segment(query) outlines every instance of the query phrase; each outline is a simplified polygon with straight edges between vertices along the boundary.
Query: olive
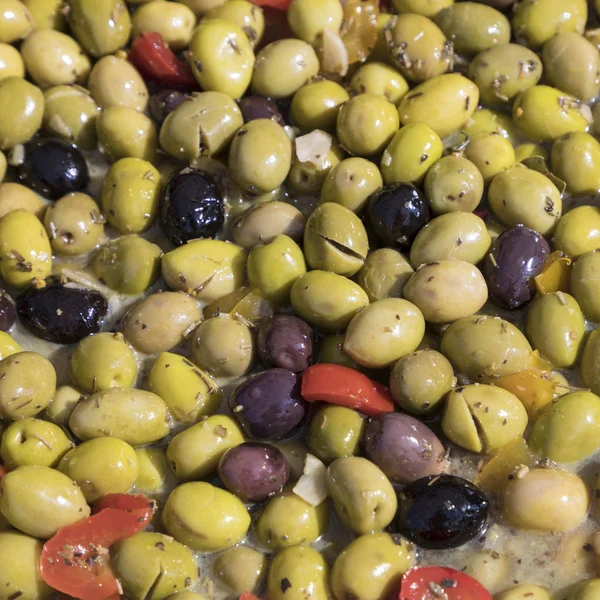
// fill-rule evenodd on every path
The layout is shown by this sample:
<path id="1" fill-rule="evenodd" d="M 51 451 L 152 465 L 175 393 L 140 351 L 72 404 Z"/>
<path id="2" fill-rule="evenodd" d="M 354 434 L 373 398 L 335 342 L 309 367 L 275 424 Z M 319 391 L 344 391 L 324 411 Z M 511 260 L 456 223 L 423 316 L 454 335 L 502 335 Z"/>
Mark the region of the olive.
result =
<path id="1" fill-rule="evenodd" d="M 428 222 L 430 217 L 427 203 L 422 193 L 413 185 L 404 183 L 383 186 L 369 197 L 366 213 L 366 220 L 375 236 L 384 246 L 405 249 L 409 248 L 418 231 Z"/>
<path id="2" fill-rule="evenodd" d="M 61 344 L 72 344 L 78 342 L 88 335 L 99 332 L 101 328 L 101 321 L 108 311 L 108 301 L 103 295 L 96 291 L 61 283 L 57 277 L 49 277 L 43 287 L 31 286 L 17 299 L 17 311 L 21 322 L 31 333 L 42 339 Z"/>
<path id="3" fill-rule="evenodd" d="M 18 181 L 42 195 L 53 199 L 57 199 L 71 192 L 76 192 L 85 189 L 89 182 L 89 172 L 85 159 L 79 150 L 73 145 L 65 141 L 57 139 L 35 139 L 25 144 L 24 161 L 17 169 Z"/>
<path id="4" fill-rule="evenodd" d="M 292 315 L 279 314 L 270 317 L 259 325 L 257 335 L 258 356 L 261 363 L 268 368 L 274 367 L 286 369 L 295 372 L 304 371 L 313 361 L 313 330 L 306 322 Z"/>
<path id="5" fill-rule="evenodd" d="M 8 331 L 14 323 L 16 318 L 16 312 L 15 303 L 11 296 L 5 291 L 0 289 L 0 331 Z"/>
<path id="6" fill-rule="evenodd" d="M 425 477 L 408 484 L 399 494 L 399 509 L 397 519 L 398 530 L 411 541 L 425 549 L 448 549 L 460 546 L 477 537 L 485 528 L 488 515 L 488 501 L 482 491 L 469 481 L 460 477 L 442 474 Z"/>
<path id="7" fill-rule="evenodd" d="M 186 168 L 171 176 L 165 185 L 161 198 L 160 211 L 160 221 L 163 231 L 169 240 L 176 245 L 180 246 L 193 239 L 214 237 L 223 228 L 225 213 L 223 196 L 216 181 L 211 174 L 205 171 Z"/>
<path id="8" fill-rule="evenodd" d="M 276 439 L 284 437 L 294 430 L 303 420 L 307 409 L 304 399 L 300 396 L 300 382 L 298 376 L 284 369 L 269 369 L 251 376 L 235 389 L 230 401 L 232 411 L 248 435 L 258 439 Z"/>
<path id="9" fill-rule="evenodd" d="M 220 459 L 218 467 L 218 474 L 225 487 L 243 501 L 258 502 L 262 501 L 281 492 L 289 478 L 289 464 L 283 453 L 273 445 L 255 442 L 246 442 L 226 451 Z"/>
<path id="10" fill-rule="evenodd" d="M 167 116 L 188 98 L 189 96 L 183 92 L 171 89 L 162 89 L 150 97 L 148 107 L 150 116 L 158 125 L 162 125 Z"/>
<path id="11" fill-rule="evenodd" d="M 535 230 L 522 226 L 516 226 L 505 231 L 495 240 L 489 252 L 484 259 L 481 269 L 487 284 L 490 297 L 502 306 L 511 309 L 517 308 L 527 302 L 533 297 L 535 290 L 533 278 L 541 272 L 544 266 L 546 258 L 550 253 L 550 247 L 542 235 Z"/>
<path id="12" fill-rule="evenodd" d="M 247 122 L 258 119 L 270 119 L 282 126 L 285 126 L 285 121 L 276 103 L 269 99 L 259 96 L 249 96 L 239 101 L 239 107 L 245 122 Z"/>

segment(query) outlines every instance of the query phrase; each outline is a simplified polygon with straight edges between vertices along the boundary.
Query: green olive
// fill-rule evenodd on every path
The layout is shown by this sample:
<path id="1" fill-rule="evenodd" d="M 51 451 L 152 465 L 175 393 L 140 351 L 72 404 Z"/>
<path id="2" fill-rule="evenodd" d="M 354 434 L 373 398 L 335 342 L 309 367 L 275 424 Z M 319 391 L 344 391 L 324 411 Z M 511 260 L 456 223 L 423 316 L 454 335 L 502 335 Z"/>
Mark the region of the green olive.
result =
<path id="1" fill-rule="evenodd" d="M 495 175 L 512 166 L 515 162 L 515 154 L 514 149 L 510 141 L 502 136 L 500 133 L 494 132 L 495 133 L 477 135 L 471 138 L 465 152 L 466 157 L 473 162 L 479 170 L 484 179 L 484 183 L 488 184 Z"/>
<path id="2" fill-rule="evenodd" d="M 84 397 L 80 391 L 69 385 L 58 386 L 51 401 L 42 414 L 43 417 L 53 423 L 62 427 L 67 427 L 70 416 L 78 403 Z"/>
<path id="3" fill-rule="evenodd" d="M 80 401 L 74 410 L 69 420 L 69 427 L 78 438 L 84 441 L 104 437 L 115 437 L 133 446 L 140 446 L 160 440 L 169 433 L 170 425 L 167 407 L 163 400 L 153 393 L 141 390 L 116 388 L 95 393 Z"/>
<path id="4" fill-rule="evenodd" d="M 254 48 L 261 42 L 265 29 L 265 20 L 264 11 L 258 6 L 247 0 L 229 0 L 223 4 L 216 6 L 207 12 L 205 19 L 221 19 L 235 24 L 242 28 L 248 39 L 252 48 Z"/>
<path id="5" fill-rule="evenodd" d="M 498 596 L 498 600 L 552 600 L 549 591 L 545 588 L 535 585 L 521 584 L 509 588 L 504 591 Z"/>
<path id="6" fill-rule="evenodd" d="M 462 132 L 470 137 L 478 136 L 478 134 L 493 133 L 498 133 L 515 145 L 518 140 L 518 136 L 514 125 L 510 116 L 498 110 L 478 108 L 473 114 L 465 126 L 462 128 Z"/>
<path id="7" fill-rule="evenodd" d="M 398 107 L 400 122 L 404 125 L 412 123 L 423 123 L 427 125 L 442 138 L 460 129 L 469 119 L 477 107 L 479 99 L 479 92 L 477 86 L 472 82 L 458 73 L 453 73 L 439 76 L 428 80 L 419 85 L 402 98 Z"/>
<path id="8" fill-rule="evenodd" d="M 596 167 L 600 162 L 600 143 L 592 135 L 582 132 L 572 132 L 554 141 L 550 157 L 550 165 L 553 173 L 565 182 L 569 191 L 574 194 L 595 195 L 600 188 L 600 175 Z"/>
<path id="9" fill-rule="evenodd" d="M 519 163 L 499 173 L 493 178 L 488 191 L 488 198 L 491 209 L 500 222 L 508 227 L 522 224 L 544 235 L 552 233 L 562 214 L 562 201 L 560 192 L 551 180 L 540 172 L 527 168 Z M 529 198 L 525 204 L 522 200 L 523 196 Z"/>
<path id="10" fill-rule="evenodd" d="M 360 364 L 366 367 L 373 368 L 383 367 L 390 364 L 416 349 L 423 338 L 425 331 L 425 321 L 421 312 L 417 306 L 407 300 L 396 298 L 387 298 L 373 302 L 355 315 L 347 328 L 343 347 L 345 352 Z"/>
<path id="11" fill-rule="evenodd" d="M 194 31 L 189 44 L 189 58 L 193 73 L 203 90 L 221 92 L 235 99 L 239 98 L 243 95 L 250 84 L 252 77 L 255 58 L 250 42 L 241 27 L 232 22 L 217 18 L 202 19 Z"/>
<path id="12" fill-rule="evenodd" d="M 426 176 L 424 186 L 425 194 L 434 212 L 438 214 L 443 214 L 458 211 L 470 212 L 478 206 L 483 195 L 484 187 L 483 178 L 479 170 L 471 161 L 459 154 L 454 154 L 444 157 L 437 161 L 429 170 Z"/>
<path id="13" fill-rule="evenodd" d="M 396 250 L 389 248 L 381 248 L 368 254 L 357 276 L 357 282 L 366 292 L 371 302 L 387 298 L 402 297 L 402 291 L 406 281 L 410 278 L 414 271 L 406 257 Z"/>
<path id="14" fill-rule="evenodd" d="M 358 94 L 363 93 L 367 93 L 382 96 L 396 105 L 409 90 L 409 86 L 405 79 L 397 70 L 383 62 L 369 62 L 360 67 L 353 77 L 350 83 L 351 89 Z"/>
<path id="15" fill-rule="evenodd" d="M 31 13 L 25 4 L 17 0 L 4 0 L 0 9 L 0 42 L 7 43 L 12 43 L 17 42 L 25 38 L 34 28 L 34 22 Z"/>
<path id="16" fill-rule="evenodd" d="M 339 600 L 350 597 L 360 600 L 376 600 L 387 596 L 397 588 L 404 573 L 410 569 L 416 562 L 414 546 L 399 536 L 385 533 L 376 533 L 361 536 L 346 546 L 336 559 L 331 572 L 331 584 L 334 597 Z"/>
<path id="17" fill-rule="evenodd" d="M 194 12 L 197 17 L 200 17 L 207 13 L 210 10 L 216 7 L 223 5 L 227 0 L 182 0 L 181 3 L 187 6 Z M 129 4 L 143 2 L 152 1 L 154 0 L 128 0 Z"/>
<path id="18" fill-rule="evenodd" d="M 263 553 L 245 546 L 236 546 L 225 551 L 217 556 L 212 565 L 212 572 L 219 582 L 229 590 L 238 595 L 246 591 L 253 592 L 258 588 L 266 573 L 267 567 L 267 559 Z"/>
<path id="19" fill-rule="evenodd" d="M 526 334 L 533 347 L 556 368 L 564 368 L 571 367 L 576 361 L 583 347 L 585 328 L 584 316 L 576 300 L 569 294 L 562 292 L 554 292 L 541 295 L 534 299 L 527 310 Z"/>
<path id="20" fill-rule="evenodd" d="M 530 470 L 522 478 L 516 477 L 509 481 L 504 490 L 502 498 L 502 514 L 510 523 L 519 528 L 548 532 L 561 532 L 574 528 L 584 520 L 588 512 L 590 501 L 589 492 L 584 482 L 577 475 L 554 469 L 535 468 Z"/>
<path id="21" fill-rule="evenodd" d="M 267 584 L 268 596 L 273 600 L 326 600 L 330 598 L 328 582 L 328 566 L 321 554 L 309 546 L 300 545 L 290 547 L 283 550 L 276 555 L 269 570 Z"/>
<path id="22" fill-rule="evenodd" d="M 314 46 L 326 28 L 337 33 L 342 25 L 344 14 L 342 5 L 336 0 L 292 0 L 289 6 L 287 16 L 288 22 L 295 36 Z"/>
<path id="23" fill-rule="evenodd" d="M 579 206 L 572 209 L 560 218 L 554 233 L 553 242 L 555 249 L 563 251 L 569 256 L 576 258 L 584 254 L 595 250 L 600 247 L 600 208 L 592 206 Z"/>
<path id="24" fill-rule="evenodd" d="M 369 196 L 383 185 L 383 180 L 377 165 L 363 158 L 357 157 L 352 157 L 343 160 L 329 171 L 321 189 L 321 202 L 336 202 L 358 214 L 361 214 L 367 202 Z"/>
<path id="25" fill-rule="evenodd" d="M 600 592 L 600 578 L 595 578 L 581 582 L 572 589 L 568 600 L 593 600 Z"/>
<path id="26" fill-rule="evenodd" d="M 278 550 L 300 544 L 311 544 L 324 534 L 329 524 L 329 507 L 326 501 L 314 506 L 290 490 L 281 493 L 269 499 L 256 524 L 256 533 L 258 538 L 263 545 L 272 550 Z"/>
<path id="27" fill-rule="evenodd" d="M 36 216 L 40 220 L 42 220 L 47 206 L 41 199 L 39 195 L 34 192 L 29 188 L 17 183 L 11 182 L 0 183 L 0 218 L 11 212 L 21 209 L 26 211 Z"/>
<path id="28" fill-rule="evenodd" d="M 337 116 L 341 105 L 349 100 L 349 94 L 340 84 L 327 80 L 321 80 L 302 86 L 294 95 L 290 108 L 292 121 L 300 130 L 307 133 L 316 129 L 327 131 L 335 131 Z M 332 0 L 339 6 L 338 0 Z"/>
<path id="29" fill-rule="evenodd" d="M 0 113 L 0 150 L 7 150 L 18 144 L 23 144 L 29 141 L 35 134 L 42 124 L 44 109 L 44 97 L 42 92 L 39 88 L 19 77 L 10 77 L 0 80 L 0 105 L 2 109 Z"/>
<path id="30" fill-rule="evenodd" d="M 359 535 L 378 531 L 386 527 L 393 520 L 397 507 L 397 501 L 396 494 L 390 482 L 381 470 L 373 463 L 364 458 L 355 456 L 336 459 L 327 469 L 327 488 L 339 520 L 346 528 Z"/>
<path id="31" fill-rule="evenodd" d="M 422 15 L 426 17 L 433 17 L 441 10 L 449 6 L 451 6 L 454 0 L 393 0 L 393 5 L 398 13 L 414 13 Z"/>
<path id="32" fill-rule="evenodd" d="M 413 267 L 417 268 L 424 264 L 451 259 L 463 261 L 475 265 L 481 261 L 489 250 L 491 243 L 491 239 L 482 219 L 475 214 L 464 212 L 451 212 L 440 216 L 433 219 L 420 230 L 412 244 L 410 254 L 410 261 Z"/>
<path id="33" fill-rule="evenodd" d="M 64 8 L 63 0 L 23 0 L 23 4 L 25 4 L 29 10 L 35 24 L 35 29 L 39 30 L 44 29 L 54 29 L 58 31 L 66 31 L 67 27 L 66 18 L 64 14 Z"/>
<path id="34" fill-rule="evenodd" d="M 169 477 L 169 469 L 164 448 L 143 447 L 135 449 L 139 470 L 138 478 L 135 483 L 136 489 L 151 493 L 160 493 L 164 491 L 164 486 L 165 482 Z"/>
<path id="35" fill-rule="evenodd" d="M 362 438 L 365 426 L 365 422 L 359 413 L 352 409 L 340 406 L 324 406 L 319 409 L 312 418 L 309 429 L 307 442 L 311 452 L 321 460 L 327 463 L 342 457 L 352 456 L 359 453 L 359 445 Z"/>
<path id="36" fill-rule="evenodd" d="M 64 432 L 59 426 L 44 420 L 33 418 L 25 418 L 11 423 L 2 434 L 2 441 L 0 447 L 0 456 L 5 467 L 12 469 L 22 466 L 38 466 L 55 467 L 61 459 L 72 447 L 72 443 Z"/>
<path id="37" fill-rule="evenodd" d="M 319 349 L 319 358 L 318 362 L 323 363 L 337 364 L 351 368 L 359 371 L 362 367 L 355 361 L 344 351 L 343 346 L 345 335 L 343 334 L 329 334 L 321 342 Z"/>
<path id="38" fill-rule="evenodd" d="M 460 319 L 449 326 L 442 336 L 441 351 L 450 361 L 456 370 L 474 381 L 481 381 L 487 377 L 509 375 L 529 368 L 532 349 L 526 337 L 513 324 L 498 317 L 475 315 Z"/>
<path id="39" fill-rule="evenodd" d="M 518 145 L 514 148 L 515 152 L 515 162 L 523 162 L 525 159 L 535 157 L 542 157 L 546 162 L 549 158 L 549 153 L 542 144 L 531 142 L 527 142 Z"/>
<path id="40" fill-rule="evenodd" d="M 150 162 L 137 158 L 122 158 L 112 165 L 105 177 L 102 186 L 102 208 L 108 222 L 121 233 L 140 233 L 149 227 L 157 214 L 158 209 L 160 185 L 160 174 Z"/>
<path id="41" fill-rule="evenodd" d="M 26 351 L 12 354 L 0 361 L 0 416 L 5 419 L 15 420 L 34 416 L 48 406 L 56 390 L 56 373 L 51 362 L 43 356 L 34 352 Z"/>
<path id="42" fill-rule="evenodd" d="M 203 313 L 205 318 L 209 319 L 213 317 L 224 316 L 236 319 L 242 319 L 253 325 L 274 314 L 275 309 L 272 303 L 266 299 L 263 292 L 254 288 L 248 287 L 242 287 L 237 290 L 230 293 L 212 302 L 205 307 Z"/>
<path id="43" fill-rule="evenodd" d="M 541 60 L 532 50 L 517 44 L 503 44 L 484 51 L 477 55 L 469 65 L 469 74 L 480 90 L 481 98 L 484 103 L 491 106 L 496 106 L 512 101 L 518 94 L 527 90 L 536 85 L 541 77 L 543 69 Z"/>
<path id="44" fill-rule="evenodd" d="M 21 347 L 12 336 L 8 333 L 4 331 L 0 331 L 0 361 L 8 357 L 22 351 Z"/>
<path id="45" fill-rule="evenodd" d="M 196 17 L 190 8 L 179 2 L 167 2 L 163 0 L 150 2 L 138 8 L 132 15 L 132 33 L 134 37 L 149 32 L 159 32 L 163 39 L 173 52 L 180 52 L 186 49 L 189 45 L 196 22 Z"/>
<path id="46" fill-rule="evenodd" d="M 464 317 L 474 314 L 482 308 L 488 297 L 487 285 L 480 271 L 473 264 L 454 258 L 449 260 L 441 260 L 420 266 L 406 283 L 403 290 L 403 296 L 419 308 L 427 322 L 440 324 L 452 322 Z"/>
<path id="47" fill-rule="evenodd" d="M 576 131 L 585 131 L 589 126 L 591 119 L 586 112 L 587 105 L 582 104 L 580 100 L 555 88 L 544 85 L 536 85 L 517 95 L 513 107 L 513 121 L 524 135 L 535 141 L 551 141 L 565 134 Z"/>
<path id="48" fill-rule="evenodd" d="M 599 343 L 600 337 L 600 329 L 595 329 L 588 337 L 585 344 L 579 368 L 581 377 L 585 385 L 587 386 L 596 394 L 600 393 L 600 347 Z"/>
<path id="49" fill-rule="evenodd" d="M 44 466 L 22 466 L 6 474 L 3 478 L 0 493 L 0 511 L 13 527 L 29 535 L 43 539 L 48 539 L 54 536 L 58 530 L 88 517 L 90 513 L 90 509 L 80 488 L 68 477 L 59 471 Z"/>
<path id="50" fill-rule="evenodd" d="M 452 366 L 446 357 L 438 351 L 426 348 L 402 357 L 394 366 L 391 372 L 389 385 L 390 391 L 396 402 L 403 410 L 416 415 L 427 413 L 435 409 L 456 384 L 456 380 Z"/>
<path id="51" fill-rule="evenodd" d="M 291 304 L 297 314 L 311 324 L 329 331 L 344 330 L 355 315 L 362 309 L 369 304 L 368 296 L 360 286 L 347 278 L 325 271 L 313 270 L 298 278 L 292 287 L 290 295 Z"/>
<path id="52" fill-rule="evenodd" d="M 503 587 L 503 585 L 509 576 L 509 560 L 506 554 L 502 554 L 496 551 L 488 549 L 473 552 L 469 557 L 464 572 L 474 578 L 493 594 Z M 529 600 L 535 600 L 534 598 Z"/>
<path id="53" fill-rule="evenodd" d="M 216 472 L 219 460 L 226 451 L 244 442 L 244 438 L 241 430 L 233 418 L 225 415 L 214 415 L 207 418 L 176 435 L 171 441 L 167 449 L 167 460 L 174 475 L 180 481 L 189 481 L 201 479 Z"/>
<path id="54" fill-rule="evenodd" d="M 78 484 L 86 499 L 90 504 L 107 494 L 128 492 L 136 482 L 139 474 L 139 468 L 137 456 L 134 450 L 130 445 L 119 439 L 111 437 L 104 437 L 86 441 L 69 452 L 63 457 L 57 468 Z"/>
<path id="55" fill-rule="evenodd" d="M 298 153 L 294 153 L 288 177 L 288 182 L 295 190 L 301 194 L 319 196 L 324 182 L 329 172 L 343 160 L 345 156 L 344 152 L 337 143 L 332 142 L 331 148 L 325 155 L 313 161 L 311 156 L 308 160 L 301 161 L 298 157 Z"/>
<path id="56" fill-rule="evenodd" d="M 439 136 L 427 125 L 420 123 L 412 123 L 401 128 L 393 137 L 383 153 L 380 167 L 384 182 L 388 184 L 404 182 L 418 184 L 422 181 L 430 168 L 441 158 L 443 151 L 443 145 Z"/>
<path id="57" fill-rule="evenodd" d="M 501 449 L 516 438 L 523 435 L 528 423 L 528 417 L 524 406 L 516 396 L 503 388 L 480 384 L 475 384 L 457 388 L 449 393 L 442 420 L 442 429 L 447 438 L 456 444 L 472 452 L 491 454 Z"/>
<path id="58" fill-rule="evenodd" d="M 25 78 L 25 65 L 22 56 L 16 48 L 9 44 L 0 41 L 0 79 L 5 79 L 9 77 L 16 77 Z"/>
<path id="59" fill-rule="evenodd" d="M 198 568 L 192 552 L 182 544 L 165 535 L 159 533 L 142 531 L 118 543 L 111 563 L 123 589 L 124 594 L 132 600 L 162 600 L 175 592 L 189 588 L 198 578 Z"/>
<path id="60" fill-rule="evenodd" d="M 68 0 L 69 11 L 68 20 L 71 31 L 86 51 L 94 57 L 100 57 L 110 54 L 123 47 L 127 44 L 131 30 L 131 20 L 128 8 L 123 0 Z"/>
<path id="61" fill-rule="evenodd" d="M 393 104 L 382 96 L 369 93 L 357 95 L 341 106 L 337 119 L 337 136 L 342 147 L 349 153 L 359 156 L 370 156 L 383 151 L 399 128 L 399 119 L 398 112 Z"/>
<path id="62" fill-rule="evenodd" d="M 40 561 L 43 545 L 41 541 L 15 531 L 1 531 L 0 536 L 0 563 L 4 567 L 0 573 L 0 600 L 8 600 L 16 594 L 23 600 L 45 600 L 53 596 L 55 592 L 43 580 L 40 573 Z"/>
<path id="63" fill-rule="evenodd" d="M 233 494 L 204 482 L 190 482 L 178 486 L 170 495 L 164 507 L 162 519 L 166 531 L 178 541 L 197 551 L 211 552 L 228 548 L 235 545 L 244 538 L 250 525 L 250 517 L 243 503 Z"/>

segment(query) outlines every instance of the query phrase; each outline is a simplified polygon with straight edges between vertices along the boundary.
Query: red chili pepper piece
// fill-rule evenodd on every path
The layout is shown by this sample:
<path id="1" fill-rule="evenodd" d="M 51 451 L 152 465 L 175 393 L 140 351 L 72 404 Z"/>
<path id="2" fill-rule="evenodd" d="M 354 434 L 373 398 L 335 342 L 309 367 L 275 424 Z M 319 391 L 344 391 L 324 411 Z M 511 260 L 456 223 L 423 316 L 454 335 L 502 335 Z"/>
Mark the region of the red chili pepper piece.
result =
<path id="1" fill-rule="evenodd" d="M 430 566 L 432 567 L 415 567 L 407 572 L 403 577 L 398 600 L 438 600 L 442 597 L 452 600 L 494 600 L 489 592 L 476 580 L 462 572 L 446 567 Z"/>

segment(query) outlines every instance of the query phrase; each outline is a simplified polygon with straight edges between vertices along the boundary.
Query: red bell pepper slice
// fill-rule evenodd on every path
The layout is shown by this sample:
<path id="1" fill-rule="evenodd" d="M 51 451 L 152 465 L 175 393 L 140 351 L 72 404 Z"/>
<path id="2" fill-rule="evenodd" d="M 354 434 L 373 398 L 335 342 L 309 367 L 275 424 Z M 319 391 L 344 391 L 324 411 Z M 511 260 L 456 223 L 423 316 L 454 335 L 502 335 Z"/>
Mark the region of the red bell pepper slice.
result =
<path id="1" fill-rule="evenodd" d="M 312 366 L 305 370 L 302 376 L 301 395 L 309 402 L 323 401 L 355 409 L 369 416 L 375 416 L 385 413 L 394 411 L 394 401 L 387 387 L 370 379 L 365 375 L 353 369 L 335 364 L 320 363 Z"/>
<path id="2" fill-rule="evenodd" d="M 244 591 L 240 597 L 239 600 L 261 600 L 257 596 L 248 591 Z"/>
<path id="3" fill-rule="evenodd" d="M 167 86 L 195 90 L 201 89 L 188 63 L 177 58 L 164 41 L 161 35 L 156 32 L 148 32 L 140 35 L 134 40 L 128 55 L 128 59 L 138 70 L 145 79 L 152 80 Z"/>
<path id="4" fill-rule="evenodd" d="M 397 600 L 438 600 L 442 597 L 452 600 L 494 600 L 489 592 L 476 580 L 460 571 L 445 567 L 429 566 L 431 567 L 415 567 L 407 572 L 402 579 L 401 589 Z"/>
<path id="5" fill-rule="evenodd" d="M 143 495 L 135 495 L 120 493 L 108 494 L 99 499 L 94 505 L 91 512 L 94 514 L 108 508 L 121 510 L 135 515 L 144 526 L 150 523 L 155 509 L 155 503 Z"/>

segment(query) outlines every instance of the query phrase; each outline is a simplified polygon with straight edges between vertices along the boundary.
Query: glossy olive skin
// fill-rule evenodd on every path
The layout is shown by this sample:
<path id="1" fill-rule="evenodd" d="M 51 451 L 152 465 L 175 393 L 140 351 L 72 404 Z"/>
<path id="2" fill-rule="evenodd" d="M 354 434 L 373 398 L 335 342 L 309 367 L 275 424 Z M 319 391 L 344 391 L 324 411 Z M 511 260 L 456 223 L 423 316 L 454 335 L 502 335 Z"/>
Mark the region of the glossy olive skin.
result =
<path id="1" fill-rule="evenodd" d="M 375 236 L 383 246 L 404 249 L 409 247 L 420 229 L 426 224 L 430 217 L 428 205 L 422 193 L 414 186 L 404 183 L 384 186 L 369 197 L 366 213 L 367 224 L 373 232 Z"/>
<path id="2" fill-rule="evenodd" d="M 0 331 L 8 331 L 14 323 L 16 318 L 16 308 L 15 303 L 11 296 L 5 291 L 0 289 Z"/>
<path id="3" fill-rule="evenodd" d="M 550 253 L 550 247 L 542 235 L 535 230 L 522 226 L 516 226 L 505 231 L 495 240 L 489 252 L 484 259 L 481 269 L 488 286 L 490 297 L 502 306 L 511 309 L 515 309 L 532 299 L 535 290 L 532 279 L 542 271 L 547 257 Z"/>
<path id="4" fill-rule="evenodd" d="M 178 90 L 170 89 L 162 89 L 150 97 L 148 107 L 149 113 L 151 117 L 158 125 L 162 125 L 167 116 L 189 97 L 187 94 Z"/>
<path id="5" fill-rule="evenodd" d="M 289 370 L 293 372 L 300 372 L 307 368 L 313 361 L 313 342 L 314 334 L 310 325 L 301 319 L 292 315 L 273 315 L 259 325 L 257 333 L 257 345 L 259 361 L 267 368 L 280 368 Z"/>
<path id="6" fill-rule="evenodd" d="M 282 126 L 286 124 L 282 115 L 276 103 L 270 99 L 259 96 L 248 96 L 239 101 L 239 107 L 245 122 L 247 122 L 258 119 L 269 119 L 273 120 Z"/>
<path id="7" fill-rule="evenodd" d="M 407 538 L 423 548 L 430 549 L 446 549 L 458 547 L 477 537 L 484 529 L 488 515 L 488 501 L 482 491 L 469 481 L 455 476 L 441 474 L 429 476 L 415 481 L 404 488 L 399 495 L 399 509 L 397 517 L 397 529 Z"/>
<path id="8" fill-rule="evenodd" d="M 190 240 L 200 238 L 215 237 L 223 227 L 225 212 L 223 196 L 216 181 L 208 172 L 187 168 L 172 175 L 165 185 L 161 198 L 160 211 L 160 221 L 162 229 L 171 242 L 178 246 L 182 245 Z"/>
<path id="9" fill-rule="evenodd" d="M 447 466 L 444 447 L 433 431 L 416 419 L 408 415 L 399 413 L 387 413 L 371 419 L 365 431 L 364 442 L 366 455 L 372 461 L 391 479 L 401 482 L 409 482 L 430 475 L 437 475 L 443 472 Z"/>
<path id="10" fill-rule="evenodd" d="M 281 492 L 289 478 L 289 464 L 282 452 L 274 446 L 256 442 L 246 442 L 226 451 L 220 459 L 218 467 L 218 474 L 225 487 L 243 501 L 260 502 Z"/>
<path id="11" fill-rule="evenodd" d="M 230 405 L 234 415 L 249 436 L 259 439 L 278 439 L 284 437 L 294 430 L 303 420 L 307 409 L 306 404 L 300 394 L 300 382 L 298 376 L 283 369 L 270 369 L 252 376 L 247 379 L 236 389 L 231 398 Z"/>
<path id="12" fill-rule="evenodd" d="M 85 159 L 79 150 L 74 146 L 65 141 L 57 139 L 35 139 L 25 144 L 25 159 L 18 169 L 18 181 L 37 192 L 52 199 L 57 199 L 69 193 L 84 190 L 89 182 L 89 172 Z"/>
<path id="13" fill-rule="evenodd" d="M 29 287 L 17 300 L 17 310 L 21 323 L 33 334 L 42 339 L 61 344 L 75 344 L 88 335 L 100 331 L 102 319 L 108 312 L 108 303 L 105 297 L 97 291 L 75 287 L 69 287 L 61 283 L 57 278 L 51 277 L 46 280 L 46 285 L 39 289 L 33 286 Z"/>

